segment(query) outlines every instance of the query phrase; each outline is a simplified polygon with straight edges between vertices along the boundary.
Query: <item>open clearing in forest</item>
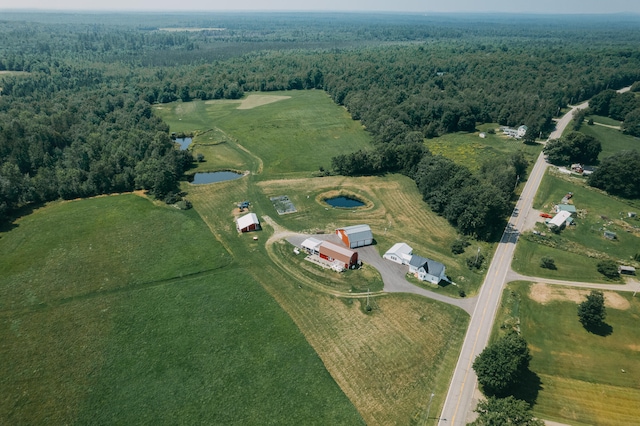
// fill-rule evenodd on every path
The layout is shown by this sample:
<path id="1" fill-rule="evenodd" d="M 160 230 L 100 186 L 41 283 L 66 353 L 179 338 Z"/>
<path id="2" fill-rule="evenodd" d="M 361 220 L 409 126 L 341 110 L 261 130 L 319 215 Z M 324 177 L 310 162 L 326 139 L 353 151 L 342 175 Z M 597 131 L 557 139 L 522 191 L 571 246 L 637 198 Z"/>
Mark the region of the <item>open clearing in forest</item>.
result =
<path id="1" fill-rule="evenodd" d="M 519 282 L 509 284 L 504 292 L 501 307 L 494 325 L 494 336 L 518 323 L 522 334 L 527 341 L 532 352 L 531 370 L 538 375 L 541 383 L 533 411 L 538 417 L 574 425 L 595 424 L 617 426 L 635 424 L 640 416 L 640 369 L 638 365 L 638 349 L 634 343 L 640 341 L 640 330 L 637 326 L 637 320 L 640 316 L 640 300 L 629 293 L 605 292 L 607 315 L 605 322 L 611 327 L 611 333 L 605 336 L 587 332 L 579 322 L 577 314 L 577 302 L 583 301 L 588 291 L 576 290 L 572 288 Z"/>
<path id="2" fill-rule="evenodd" d="M 254 95 L 256 100 L 271 98 L 276 99 L 287 98 L 258 108 L 238 109 L 240 100 L 193 101 L 189 103 L 194 110 L 185 114 L 182 109 L 185 103 L 176 102 L 155 107 L 154 111 L 169 124 L 172 132 L 204 132 L 213 128 L 219 128 L 234 142 L 245 148 L 264 163 L 264 170 L 260 179 L 307 177 L 318 171 L 320 167 L 331 168 L 331 157 L 371 147 L 371 138 L 358 121 L 352 120 L 347 111 L 333 102 L 325 92 L 316 90 L 275 92 L 266 95 Z M 205 155 L 205 159 L 212 155 L 220 157 L 213 146 L 211 154 Z M 194 148 L 197 152 L 199 139 L 195 139 Z M 253 103 L 248 95 L 246 102 Z"/>

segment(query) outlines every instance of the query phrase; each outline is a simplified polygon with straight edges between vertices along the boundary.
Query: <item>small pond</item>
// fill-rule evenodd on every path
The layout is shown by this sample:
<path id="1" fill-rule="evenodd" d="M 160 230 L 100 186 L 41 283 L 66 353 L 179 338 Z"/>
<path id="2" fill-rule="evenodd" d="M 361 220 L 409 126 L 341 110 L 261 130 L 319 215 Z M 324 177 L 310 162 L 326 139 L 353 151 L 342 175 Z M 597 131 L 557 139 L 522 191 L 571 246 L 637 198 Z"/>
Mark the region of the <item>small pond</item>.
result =
<path id="1" fill-rule="evenodd" d="M 325 199 L 325 202 L 333 207 L 347 208 L 351 208 L 360 207 L 366 204 L 356 199 L 343 196 L 338 196 L 340 197 L 336 197 Z"/>
<path id="2" fill-rule="evenodd" d="M 193 177 L 193 181 L 190 183 L 197 184 L 203 184 L 219 182 L 237 179 L 243 176 L 243 174 L 235 172 L 229 171 L 217 171 L 219 172 L 214 172 L 196 173 Z"/>
<path id="3" fill-rule="evenodd" d="M 184 137 L 186 138 L 177 138 L 176 137 L 175 142 L 180 144 L 180 148 L 181 150 L 185 150 L 189 147 L 192 142 L 192 138 L 188 137 Z"/>

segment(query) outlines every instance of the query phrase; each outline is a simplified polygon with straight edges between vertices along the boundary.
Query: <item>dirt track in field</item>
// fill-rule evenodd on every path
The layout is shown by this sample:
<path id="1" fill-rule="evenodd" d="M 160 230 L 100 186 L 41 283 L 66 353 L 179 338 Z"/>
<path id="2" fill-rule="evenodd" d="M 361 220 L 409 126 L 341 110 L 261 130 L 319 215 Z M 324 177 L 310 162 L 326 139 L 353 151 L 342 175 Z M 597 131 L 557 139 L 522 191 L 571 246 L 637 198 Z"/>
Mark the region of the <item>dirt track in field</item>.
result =
<path id="1" fill-rule="evenodd" d="M 577 303 L 581 303 L 590 292 L 590 290 L 553 286 L 542 283 L 537 283 L 531 286 L 529 296 L 533 300 L 542 304 L 546 304 L 555 301 L 571 301 Z M 608 291 L 604 291 L 605 301 L 605 306 L 613 309 L 626 310 L 630 308 L 630 304 L 625 298 L 614 292 Z"/>
<path id="2" fill-rule="evenodd" d="M 289 96 L 263 95 L 257 95 L 251 94 L 247 98 L 243 99 L 240 105 L 237 109 L 243 110 L 250 109 L 276 102 L 292 98 Z"/>

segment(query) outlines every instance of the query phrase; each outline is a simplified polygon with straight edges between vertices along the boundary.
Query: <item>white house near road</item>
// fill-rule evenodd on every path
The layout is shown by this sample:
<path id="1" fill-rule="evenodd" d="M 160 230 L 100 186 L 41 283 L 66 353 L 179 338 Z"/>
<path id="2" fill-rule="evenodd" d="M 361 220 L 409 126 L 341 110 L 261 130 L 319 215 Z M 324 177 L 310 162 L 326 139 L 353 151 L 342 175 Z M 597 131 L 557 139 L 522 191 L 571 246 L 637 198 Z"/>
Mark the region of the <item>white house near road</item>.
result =
<path id="1" fill-rule="evenodd" d="M 396 263 L 404 265 L 408 265 L 411 259 L 412 255 L 412 248 L 405 243 L 395 243 L 383 256 L 384 259 L 390 260 Z"/>
<path id="2" fill-rule="evenodd" d="M 445 267 L 443 264 L 430 259 L 424 258 L 413 254 L 409 263 L 409 272 L 414 274 L 419 279 L 422 281 L 428 281 L 434 284 L 438 284 L 442 280 L 446 280 Z"/>

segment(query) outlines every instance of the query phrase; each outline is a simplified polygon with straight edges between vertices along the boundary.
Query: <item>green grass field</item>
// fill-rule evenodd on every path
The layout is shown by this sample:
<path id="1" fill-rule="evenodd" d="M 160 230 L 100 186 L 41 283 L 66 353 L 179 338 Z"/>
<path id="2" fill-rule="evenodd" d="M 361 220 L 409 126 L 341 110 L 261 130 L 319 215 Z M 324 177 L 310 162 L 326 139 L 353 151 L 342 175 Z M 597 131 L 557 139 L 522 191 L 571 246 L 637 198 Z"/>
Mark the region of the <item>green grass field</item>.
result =
<path id="1" fill-rule="evenodd" d="M 576 313 L 578 301 L 583 300 L 588 291 L 526 283 L 512 283 L 505 290 L 501 309 L 494 325 L 494 338 L 502 330 L 510 328 L 519 322 L 522 334 L 529 344 L 533 358 L 530 367 L 539 377 L 541 382 L 537 399 L 533 408 L 534 414 L 542 418 L 574 425 L 622 425 L 635 424 L 640 416 L 640 371 L 637 360 L 640 347 L 640 332 L 635 322 L 640 315 L 640 301 L 630 293 L 605 292 L 607 311 L 606 323 L 612 327 L 612 333 L 606 337 L 587 332 L 579 322 Z"/>
<path id="2" fill-rule="evenodd" d="M 627 212 L 638 211 L 640 206 L 637 201 L 617 199 L 585 185 L 583 180 L 554 175 L 549 172 L 544 177 L 534 201 L 534 208 L 548 213 L 569 191 L 574 193 L 572 201 L 580 213 L 576 219 L 576 225 L 566 228 L 557 237 L 547 231 L 548 237 L 539 241 L 548 241 L 547 245 L 535 243 L 522 238 L 517 247 L 513 267 L 517 271 L 530 276 L 541 276 L 551 278 L 589 281 L 593 282 L 604 281 L 604 277 L 597 272 L 596 266 L 599 258 L 610 258 L 619 262 L 639 266 L 632 258 L 640 249 L 640 220 L 636 218 L 629 218 Z M 557 267 L 555 271 L 538 267 L 542 256 L 549 256 L 554 258 Z M 616 232 L 617 239 L 611 240 L 604 238 L 604 230 Z M 539 225 L 539 230 L 545 230 L 544 225 Z"/>
<path id="3" fill-rule="evenodd" d="M 260 423 L 267 419 L 278 424 L 357 424 L 363 421 L 290 318 L 271 297 L 229 254 L 210 232 L 196 212 L 155 205 L 135 194 L 53 204 L 17 221 L 15 228 L 0 235 L 1 308 L 0 313 L 1 358 L 4 372 L 0 380 L 5 397 L 0 404 L 0 424 L 121 423 L 204 423 L 209 424 Z"/>
<path id="4" fill-rule="evenodd" d="M 292 98 L 239 111 L 237 102 L 173 104 L 169 121 L 176 132 L 197 130 L 195 149 L 211 149 L 198 170 L 226 169 L 252 170 L 252 174 L 233 181 L 207 185 L 182 184 L 195 209 L 185 212 L 132 194 L 53 204 L 18 220 L 14 228 L 0 235 L 0 276 L 1 358 L 11 374 L 0 379 L 10 398 L 0 403 L 0 423 L 57 423 L 354 424 L 435 424 L 426 417 L 429 392 L 435 393 L 431 413 L 442 405 L 469 318 L 462 310 L 412 295 L 372 295 L 368 311 L 365 287 L 373 292 L 383 287 L 378 272 L 368 268 L 339 275 L 332 271 L 302 269 L 286 243 L 265 244 L 273 230 L 265 223 L 263 231 L 241 236 L 235 229 L 236 202 L 248 200 L 257 216 L 270 215 L 278 226 L 291 230 L 332 230 L 340 226 L 370 221 L 381 252 L 398 240 L 408 241 L 419 254 L 442 260 L 450 272 L 463 281 L 470 295 L 482 279 L 462 268 L 463 260 L 450 254 L 449 246 L 457 234 L 442 218 L 427 210 L 411 180 L 399 175 L 367 178 L 309 177 L 338 152 L 348 152 L 370 144 L 366 132 L 322 92 L 285 93 Z M 330 209 L 315 198 L 344 188 L 373 202 L 367 210 Z M 267 197 L 289 194 L 299 212 L 279 217 Z M 277 163 L 280 157 L 292 159 L 288 164 Z M 264 139 L 253 139 L 256 131 L 263 132 Z"/>
<path id="5" fill-rule="evenodd" d="M 490 123 L 478 126 L 478 132 L 471 133 L 461 132 L 449 134 L 427 140 L 426 145 L 432 153 L 442 155 L 460 164 L 464 165 L 474 171 L 479 169 L 484 162 L 498 158 L 503 158 L 521 150 L 530 162 L 534 162 L 542 148 L 542 145 L 528 145 L 516 140 L 505 137 L 499 130 L 494 134 L 486 134 L 486 139 L 479 138 L 479 132 L 486 132 L 490 129 L 498 129 L 498 124 Z"/>
<path id="6" fill-rule="evenodd" d="M 618 130 L 602 126 L 595 125 L 591 126 L 585 124 L 581 127 L 580 132 L 594 137 L 601 142 L 602 150 L 598 158 L 601 160 L 623 150 L 629 150 L 633 149 L 640 150 L 640 138 L 624 134 Z"/>
<path id="7" fill-rule="evenodd" d="M 220 129 L 230 140 L 240 144 L 263 162 L 264 166 L 263 172 L 264 178 L 308 176 L 320 167 L 331 168 L 331 157 L 370 146 L 370 136 L 364 131 L 360 123 L 352 120 L 346 110 L 332 102 L 324 91 L 288 91 L 270 93 L 262 96 L 283 96 L 290 97 L 270 104 L 256 106 L 249 109 L 238 109 L 240 101 L 196 101 L 188 103 L 177 102 L 156 107 L 155 112 L 167 122 L 173 132 L 205 132 L 211 129 Z M 206 133 L 194 139 L 194 152 L 202 152 L 206 158 L 217 158 L 210 164 L 225 168 L 237 168 L 233 160 L 227 165 L 219 159 L 225 158 L 228 153 L 220 152 L 213 147 L 203 148 L 198 144 L 211 142 L 210 135 Z M 248 163 L 245 168 L 257 172 L 257 168 Z"/>

